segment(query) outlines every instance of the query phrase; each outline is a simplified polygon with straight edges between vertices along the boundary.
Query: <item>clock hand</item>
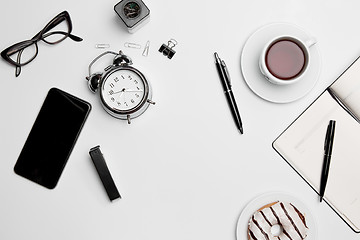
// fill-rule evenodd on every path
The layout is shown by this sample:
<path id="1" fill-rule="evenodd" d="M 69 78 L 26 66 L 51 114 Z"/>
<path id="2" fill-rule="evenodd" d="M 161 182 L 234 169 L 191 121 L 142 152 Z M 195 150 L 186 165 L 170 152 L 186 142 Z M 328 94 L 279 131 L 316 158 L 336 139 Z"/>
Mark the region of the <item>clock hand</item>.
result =
<path id="1" fill-rule="evenodd" d="M 109 95 L 112 95 L 123 92 L 124 91 L 119 91 L 115 92 L 110 93 L 112 94 L 109 93 Z"/>
<path id="2" fill-rule="evenodd" d="M 143 89 L 135 90 L 137 89 L 126 89 L 125 92 L 143 92 Z"/>
<path id="3" fill-rule="evenodd" d="M 125 92 L 126 89 L 124 87 L 121 91 L 113 92 L 109 95 L 113 95 L 118 93 L 122 93 Z"/>
<path id="4" fill-rule="evenodd" d="M 126 101 L 124 93 L 125 93 L 126 89 L 124 88 L 120 91 L 121 93 L 118 98 L 120 99 L 124 94 L 124 101 Z"/>

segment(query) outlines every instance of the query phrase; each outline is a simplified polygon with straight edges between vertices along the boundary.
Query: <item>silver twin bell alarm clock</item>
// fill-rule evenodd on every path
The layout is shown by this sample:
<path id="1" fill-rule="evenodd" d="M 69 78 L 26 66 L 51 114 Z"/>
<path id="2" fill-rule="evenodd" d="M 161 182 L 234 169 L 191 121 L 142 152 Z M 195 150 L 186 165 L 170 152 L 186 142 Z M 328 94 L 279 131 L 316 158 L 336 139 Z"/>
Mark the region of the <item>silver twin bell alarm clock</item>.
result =
<path id="1" fill-rule="evenodd" d="M 103 108 L 112 116 L 120 119 L 127 120 L 130 125 L 131 119 L 136 118 L 146 111 L 150 104 L 156 104 L 152 100 L 152 90 L 150 85 L 144 74 L 137 69 L 131 66 L 132 64 L 132 60 L 121 52 L 117 53 L 111 51 L 107 51 L 95 58 L 89 65 L 89 76 L 85 78 L 87 79 L 89 88 L 93 93 L 100 92 L 100 98 Z M 91 66 L 100 58 L 107 54 L 111 54 L 115 55 L 113 63 L 104 69 L 104 72 L 91 73 Z"/>

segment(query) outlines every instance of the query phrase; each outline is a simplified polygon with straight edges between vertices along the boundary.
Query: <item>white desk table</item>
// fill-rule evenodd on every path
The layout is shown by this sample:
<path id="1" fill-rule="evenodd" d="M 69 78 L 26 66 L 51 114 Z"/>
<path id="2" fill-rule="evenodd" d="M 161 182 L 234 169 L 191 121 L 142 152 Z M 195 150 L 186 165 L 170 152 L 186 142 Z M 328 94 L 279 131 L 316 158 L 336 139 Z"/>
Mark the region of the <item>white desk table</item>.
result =
<path id="1" fill-rule="evenodd" d="M 14 67 L 0 60 L 1 83 L 0 166 L 0 239 L 12 240 L 25 239 L 124 239 L 128 240 L 151 239 L 183 239 L 235 240 L 236 223 L 241 211 L 247 203 L 260 194 L 273 191 L 282 191 L 296 197 L 306 205 L 317 220 L 318 239 L 359 239 L 359 235 L 355 233 L 324 203 L 319 203 L 317 195 L 272 148 L 272 142 L 360 53 L 360 37 L 358 15 L 360 2 L 355 0 L 335 1 L 254 0 L 250 1 L 179 1 L 151 0 L 144 1 L 150 10 L 150 22 L 133 34 L 129 34 L 112 8 L 118 1 L 54 1 L 36 0 L 32 1 L 3 1 L 0 18 L 1 50 L 17 42 L 29 39 L 44 27 L 48 21 L 63 10 L 69 11 L 73 24 L 73 33 L 85 39 L 79 43 L 67 39 L 55 47 L 39 42 L 39 53 L 35 60 L 23 68 L 20 77 L 14 78 Z M 304 97 L 294 102 L 282 104 L 268 102 L 255 95 L 248 87 L 241 73 L 240 58 L 243 46 L 250 35 L 260 27 L 275 22 L 283 22 L 297 25 L 316 38 L 322 62 L 321 74 L 315 87 Z M 56 188 L 49 190 L 20 177 L 12 171 L 15 163 L 47 92 L 52 87 L 57 87 L 92 103 L 92 110 L 77 142 Z M 129 125 L 124 121 L 113 118 L 102 109 L 98 97 L 89 91 L 85 79 L 90 61 L 103 51 L 94 47 L 98 43 L 110 44 L 110 50 L 117 51 L 121 49 L 134 60 L 134 65 L 146 73 L 153 87 L 153 100 L 157 103 Z M 240 135 L 236 128 L 226 102 L 216 70 L 213 54 L 216 50 L 226 62 L 232 79 L 233 90 L 243 120 L 244 134 Z M 122 197 L 120 201 L 110 203 L 88 153 L 89 149 L 99 144 Z M 172 38 L 178 41 L 175 56 L 170 60 L 158 52 L 159 47 Z M 150 40 L 149 56 L 143 57 L 142 50 L 123 47 L 126 42 L 144 44 Z"/>

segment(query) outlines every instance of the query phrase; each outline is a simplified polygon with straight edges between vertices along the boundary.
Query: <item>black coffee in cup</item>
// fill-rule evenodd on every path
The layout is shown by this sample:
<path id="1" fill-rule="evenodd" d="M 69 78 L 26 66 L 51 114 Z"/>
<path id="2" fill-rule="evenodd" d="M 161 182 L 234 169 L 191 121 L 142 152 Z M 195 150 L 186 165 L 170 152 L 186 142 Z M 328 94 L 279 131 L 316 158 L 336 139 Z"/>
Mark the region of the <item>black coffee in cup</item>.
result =
<path id="1" fill-rule="evenodd" d="M 269 72 L 274 76 L 279 79 L 284 80 L 291 80 L 302 74 L 306 66 L 307 61 L 307 57 L 302 47 L 295 41 L 289 38 L 283 38 L 285 39 L 280 39 L 272 43 L 269 47 L 265 55 L 265 60 L 266 66 Z"/>

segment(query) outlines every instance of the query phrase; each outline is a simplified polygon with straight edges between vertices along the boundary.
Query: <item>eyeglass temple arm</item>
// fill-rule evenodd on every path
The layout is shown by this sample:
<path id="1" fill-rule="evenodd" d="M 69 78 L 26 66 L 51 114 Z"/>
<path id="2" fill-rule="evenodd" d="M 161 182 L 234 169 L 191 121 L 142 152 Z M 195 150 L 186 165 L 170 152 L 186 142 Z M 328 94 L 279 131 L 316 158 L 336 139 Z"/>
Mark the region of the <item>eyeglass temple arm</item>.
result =
<path id="1" fill-rule="evenodd" d="M 79 42 L 83 40 L 81 37 L 71 34 L 69 34 L 68 37 L 73 40 L 77 42 Z"/>
<path id="2" fill-rule="evenodd" d="M 52 35 L 57 34 L 61 34 L 66 35 L 71 39 L 77 42 L 79 42 L 83 40 L 81 37 L 74 35 L 73 34 L 61 31 L 53 31 L 55 32 L 51 32 L 43 35 L 43 38 L 45 38 Z"/>
<path id="3" fill-rule="evenodd" d="M 44 34 L 43 34 L 41 39 L 43 39 L 47 37 L 55 34 L 59 34 L 66 35 L 71 39 L 77 42 L 79 42 L 83 40 L 81 37 L 74 35 L 73 34 L 61 31 L 55 31 L 53 32 L 48 33 Z M 35 35 L 32 39 L 37 39 L 41 34 L 41 32 L 39 32 L 39 33 Z"/>
<path id="4" fill-rule="evenodd" d="M 15 77 L 18 77 L 20 75 L 21 71 L 21 67 L 19 66 L 15 66 Z M 21 53 L 22 55 L 23 49 L 19 51 L 17 58 L 17 63 L 20 63 Z"/>

